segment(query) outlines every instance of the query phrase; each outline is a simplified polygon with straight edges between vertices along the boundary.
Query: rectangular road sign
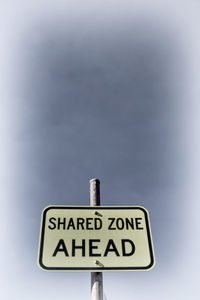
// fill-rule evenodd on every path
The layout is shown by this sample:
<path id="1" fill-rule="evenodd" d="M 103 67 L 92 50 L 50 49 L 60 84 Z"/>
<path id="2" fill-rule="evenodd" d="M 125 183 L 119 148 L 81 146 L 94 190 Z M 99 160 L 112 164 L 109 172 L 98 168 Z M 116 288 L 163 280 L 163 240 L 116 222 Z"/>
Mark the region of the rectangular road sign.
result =
<path id="1" fill-rule="evenodd" d="M 46 271 L 87 271 L 91 272 L 114 271 L 129 271 L 148 270 L 152 269 L 155 263 L 153 246 L 149 219 L 147 210 L 142 207 L 128 207 L 124 206 L 120 207 L 96 206 L 49 206 L 43 211 L 39 252 L 39 266 Z"/>

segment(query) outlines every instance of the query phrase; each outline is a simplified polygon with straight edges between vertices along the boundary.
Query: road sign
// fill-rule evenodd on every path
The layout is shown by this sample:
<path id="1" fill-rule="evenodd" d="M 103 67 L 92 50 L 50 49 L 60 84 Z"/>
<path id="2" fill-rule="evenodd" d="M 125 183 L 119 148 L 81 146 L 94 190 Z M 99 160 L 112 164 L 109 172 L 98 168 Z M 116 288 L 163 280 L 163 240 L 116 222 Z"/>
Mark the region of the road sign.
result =
<path id="1" fill-rule="evenodd" d="M 149 270 L 153 268 L 155 261 L 149 219 L 147 210 L 142 207 L 128 207 L 124 206 L 120 207 L 96 206 L 97 207 L 85 206 L 49 206 L 44 210 L 42 218 L 40 243 L 39 254 L 39 266 L 43 269 L 49 271 L 87 271 L 91 272 L 114 271 L 126 271 Z"/>

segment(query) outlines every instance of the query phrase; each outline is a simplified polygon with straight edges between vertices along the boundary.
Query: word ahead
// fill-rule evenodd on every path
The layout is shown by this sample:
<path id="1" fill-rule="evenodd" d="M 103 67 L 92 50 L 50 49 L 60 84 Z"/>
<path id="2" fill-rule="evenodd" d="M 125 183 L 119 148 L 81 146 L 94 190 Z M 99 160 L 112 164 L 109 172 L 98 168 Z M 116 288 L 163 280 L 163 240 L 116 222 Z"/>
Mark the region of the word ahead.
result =
<path id="1" fill-rule="evenodd" d="M 142 207 L 92 207 L 51 206 L 45 209 L 43 213 L 39 254 L 39 264 L 42 269 L 52 271 L 123 271 L 148 270 L 153 267 L 155 261 L 149 221 L 148 212 Z"/>

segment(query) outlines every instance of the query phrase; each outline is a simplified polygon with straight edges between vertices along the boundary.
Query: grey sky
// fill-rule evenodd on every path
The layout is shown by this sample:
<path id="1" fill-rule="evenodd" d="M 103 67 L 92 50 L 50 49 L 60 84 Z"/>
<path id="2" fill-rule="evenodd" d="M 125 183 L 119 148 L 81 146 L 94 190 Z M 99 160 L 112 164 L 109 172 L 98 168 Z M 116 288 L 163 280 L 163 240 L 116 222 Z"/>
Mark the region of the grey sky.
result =
<path id="1" fill-rule="evenodd" d="M 148 11 L 145 6 L 139 4 L 123 6 L 121 12 L 116 7 L 110 10 L 110 15 L 102 6 L 99 11 L 94 4 L 87 2 L 88 11 L 81 5 L 77 11 L 75 6 L 59 2 L 55 9 L 42 6 L 38 11 L 36 4 L 31 3 L 31 9 L 22 1 L 22 12 L 15 10 L 8 4 L 5 10 L 4 29 L 4 41 L 8 51 L 1 52 L 5 74 L 5 88 L 2 89 L 5 101 L 1 104 L 5 111 L 3 122 L 4 160 L 2 160 L 6 176 L 1 176 L 4 184 L 3 195 L 7 197 L 5 207 L 10 219 L 4 244 L 9 245 L 8 255 L 13 255 L 14 263 L 3 261 L 6 269 L 4 299 L 24 299 L 61 297 L 67 291 L 75 299 L 89 297 L 89 274 L 75 274 L 46 273 L 41 271 L 36 264 L 41 211 L 45 206 L 53 204 L 80 205 L 89 205 L 89 180 L 97 176 L 101 181 L 101 205 L 141 205 L 149 209 L 157 264 L 153 271 L 146 273 L 116 273 L 105 274 L 105 291 L 108 299 L 132 298 L 144 299 L 148 295 L 151 299 L 156 298 L 187 299 L 190 289 L 185 288 L 181 275 L 182 260 L 187 261 L 187 239 L 192 217 L 186 197 L 189 193 L 190 186 L 186 187 L 188 165 L 192 168 L 191 157 L 197 152 L 187 152 L 189 125 L 193 128 L 193 123 L 189 121 L 184 128 L 186 118 L 192 121 L 191 111 L 187 112 L 189 92 L 188 74 L 194 67 L 183 36 L 184 29 L 187 37 L 190 28 L 182 23 L 180 16 L 193 20 L 192 13 L 185 8 L 181 14 L 177 11 L 178 1 L 173 16 L 165 3 L 167 14 L 156 1 L 151 1 L 153 5 Z M 10 282 L 14 282 L 13 292 L 6 288 Z M 76 288 L 74 282 L 78 279 L 80 283 L 80 290 Z M 177 287 L 173 281 L 174 276 L 179 276 Z M 189 280 L 191 270 L 187 264 Z M 194 94 L 196 86 L 191 84 Z M 169 287 L 168 294 L 163 290 Z M 193 136 L 189 142 L 193 145 Z M 184 223 L 187 215 L 188 224 Z M 193 73 L 199 71 L 198 66 Z"/>

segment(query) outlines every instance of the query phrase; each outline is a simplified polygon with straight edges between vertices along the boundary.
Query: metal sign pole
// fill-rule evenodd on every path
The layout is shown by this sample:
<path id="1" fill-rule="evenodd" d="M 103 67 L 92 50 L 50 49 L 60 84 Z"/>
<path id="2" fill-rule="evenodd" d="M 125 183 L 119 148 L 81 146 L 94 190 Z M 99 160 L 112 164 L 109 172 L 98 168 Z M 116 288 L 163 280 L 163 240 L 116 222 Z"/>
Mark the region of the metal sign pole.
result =
<path id="1" fill-rule="evenodd" d="M 102 272 L 91 272 L 91 300 L 103 300 L 103 279 Z M 100 181 L 97 179 L 91 179 L 90 182 L 90 206 L 100 206 Z"/>

